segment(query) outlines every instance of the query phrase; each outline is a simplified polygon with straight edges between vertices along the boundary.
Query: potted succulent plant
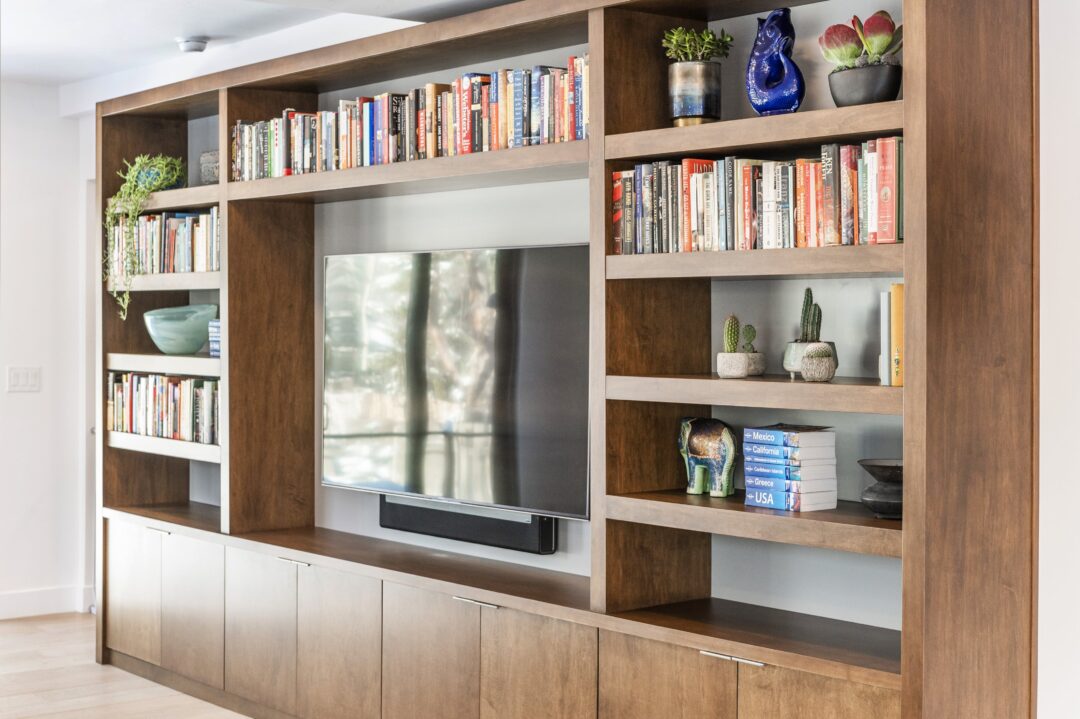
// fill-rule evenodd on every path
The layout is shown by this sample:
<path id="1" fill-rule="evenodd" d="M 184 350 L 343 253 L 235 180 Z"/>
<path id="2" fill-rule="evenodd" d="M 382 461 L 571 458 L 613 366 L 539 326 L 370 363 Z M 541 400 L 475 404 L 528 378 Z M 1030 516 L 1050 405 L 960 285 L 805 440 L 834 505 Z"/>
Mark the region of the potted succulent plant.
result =
<path id="1" fill-rule="evenodd" d="M 896 26 L 888 12 L 883 10 L 875 13 L 864 23 L 856 16 L 852 18 L 850 26 L 839 24 L 831 26 L 818 38 L 823 57 L 835 67 L 828 77 L 834 103 L 839 107 L 895 100 L 899 93 L 902 77 L 902 67 L 897 57 L 903 38 L 902 26 Z"/>
<path id="2" fill-rule="evenodd" d="M 726 319 L 724 328 L 723 351 L 717 354 L 717 373 L 720 378 L 743 378 L 748 376 L 750 364 L 750 354 L 739 351 L 738 343 L 740 334 L 740 323 L 736 315 L 731 315 Z"/>
<path id="3" fill-rule="evenodd" d="M 834 378 L 837 364 L 832 346 L 824 341 L 808 344 L 801 361 L 801 374 L 804 381 L 813 382 L 828 382 Z"/>
<path id="4" fill-rule="evenodd" d="M 718 35 L 709 29 L 699 31 L 678 26 L 665 32 L 661 44 L 668 58 L 674 61 L 669 67 L 669 91 L 671 116 L 676 126 L 699 124 L 721 119 L 721 66 L 714 58 L 727 58 L 734 39 L 722 27 Z"/>
<path id="5" fill-rule="evenodd" d="M 747 354 L 748 360 L 748 376 L 760 376 L 764 374 L 765 370 L 765 357 L 764 353 L 758 352 L 754 346 L 753 343 L 757 336 L 756 329 L 752 324 L 745 324 L 742 329 L 743 352 Z"/>
<path id="6" fill-rule="evenodd" d="M 822 314 L 820 306 L 814 302 L 812 290 L 808 287 L 805 291 L 802 309 L 800 327 L 800 335 L 798 339 L 788 343 L 785 349 L 783 364 L 784 369 L 790 373 L 791 379 L 795 379 L 795 372 L 802 372 L 802 365 L 803 357 L 810 345 L 820 342 L 820 333 Z M 834 364 L 836 359 L 836 351 L 834 342 L 825 342 L 827 346 L 831 347 Z"/>

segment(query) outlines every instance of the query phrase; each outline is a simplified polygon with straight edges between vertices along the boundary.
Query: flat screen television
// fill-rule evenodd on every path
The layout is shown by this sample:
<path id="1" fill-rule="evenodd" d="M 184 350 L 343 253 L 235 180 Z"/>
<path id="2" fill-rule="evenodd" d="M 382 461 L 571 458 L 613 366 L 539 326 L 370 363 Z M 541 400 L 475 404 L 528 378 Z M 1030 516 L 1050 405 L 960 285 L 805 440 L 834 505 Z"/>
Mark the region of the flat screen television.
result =
<path id="1" fill-rule="evenodd" d="M 322 483 L 330 486 L 504 508 L 553 517 L 588 518 L 588 247 L 568 246 L 332 256 L 325 258 Z"/>

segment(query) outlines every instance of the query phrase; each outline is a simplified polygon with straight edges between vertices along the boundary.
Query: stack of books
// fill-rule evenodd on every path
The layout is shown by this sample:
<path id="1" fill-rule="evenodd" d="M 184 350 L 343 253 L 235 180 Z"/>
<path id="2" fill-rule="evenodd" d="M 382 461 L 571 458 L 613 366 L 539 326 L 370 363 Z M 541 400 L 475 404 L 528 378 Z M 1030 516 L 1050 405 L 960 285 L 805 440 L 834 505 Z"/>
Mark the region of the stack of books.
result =
<path id="1" fill-rule="evenodd" d="M 882 386 L 904 386 L 904 283 L 892 283 L 889 290 L 882 291 L 880 295 L 880 337 L 879 378 Z"/>
<path id="2" fill-rule="evenodd" d="M 666 160 L 637 165 L 634 169 L 612 173 L 613 254 L 637 254 L 789 248 L 898 243 L 903 237 L 903 138 L 889 136 L 857 145 L 822 145 L 819 157 L 776 162 L 742 158 Z"/>
<path id="3" fill-rule="evenodd" d="M 209 321 L 208 325 L 209 335 L 209 353 L 212 358 L 216 358 L 220 357 L 220 339 L 221 341 L 220 319 L 214 319 Z"/>
<path id="4" fill-rule="evenodd" d="M 569 56 L 566 67 L 536 66 L 530 69 L 467 73 L 451 83 L 428 83 L 407 93 L 388 93 L 339 101 L 337 109 L 306 113 L 287 108 L 280 117 L 258 122 L 238 122 L 232 129 L 232 180 L 240 181 L 337 170 L 585 139 L 588 135 L 588 54 L 580 57 Z"/>
<path id="5" fill-rule="evenodd" d="M 120 373 L 110 372 L 108 376 L 107 405 L 108 429 L 112 431 L 207 444 L 216 444 L 219 407 L 219 389 L 217 380 L 178 377 L 154 374 Z"/>
<path id="6" fill-rule="evenodd" d="M 744 429 L 744 481 L 746 490 L 745 505 L 790 511 L 809 511 L 835 509 L 837 504 L 837 492 L 835 434 L 826 427 L 777 424 L 770 426 Z"/>
<path id="7" fill-rule="evenodd" d="M 121 215 L 110 240 L 111 245 L 109 277 L 122 278 L 129 273 L 133 275 L 220 271 L 220 244 L 218 208 L 214 207 L 198 212 L 170 212 L 140 215 L 132 236 L 133 241 L 128 241 L 129 228 L 127 218 Z"/>

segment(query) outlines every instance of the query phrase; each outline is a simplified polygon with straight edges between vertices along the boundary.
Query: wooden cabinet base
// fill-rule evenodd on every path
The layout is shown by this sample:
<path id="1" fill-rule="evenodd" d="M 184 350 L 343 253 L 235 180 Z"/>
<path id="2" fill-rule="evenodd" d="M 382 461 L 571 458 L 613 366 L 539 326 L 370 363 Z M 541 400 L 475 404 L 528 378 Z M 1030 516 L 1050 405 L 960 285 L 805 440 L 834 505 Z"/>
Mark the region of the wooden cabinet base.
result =
<path id="1" fill-rule="evenodd" d="M 868 719 L 900 719 L 900 695 L 898 691 L 771 666 L 759 667 L 740 665 L 738 681 L 738 719 Z"/>
<path id="2" fill-rule="evenodd" d="M 164 533 L 131 523 L 110 521 L 107 525 L 105 588 L 106 602 L 107 647 L 154 664 L 161 664 L 162 566 L 162 542 Z"/>

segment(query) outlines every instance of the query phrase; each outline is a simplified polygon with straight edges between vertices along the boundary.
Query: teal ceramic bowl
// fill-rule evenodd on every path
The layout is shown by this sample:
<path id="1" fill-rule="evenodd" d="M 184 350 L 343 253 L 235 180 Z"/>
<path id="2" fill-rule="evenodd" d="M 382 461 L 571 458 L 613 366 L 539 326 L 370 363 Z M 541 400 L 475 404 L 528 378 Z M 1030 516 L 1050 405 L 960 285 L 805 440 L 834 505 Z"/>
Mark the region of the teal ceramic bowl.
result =
<path id="1" fill-rule="evenodd" d="M 144 314 L 144 320 L 151 339 L 161 352 L 172 355 L 195 354 L 208 342 L 208 322 L 217 317 L 218 306 L 213 304 L 200 304 L 165 308 L 148 311 Z"/>

